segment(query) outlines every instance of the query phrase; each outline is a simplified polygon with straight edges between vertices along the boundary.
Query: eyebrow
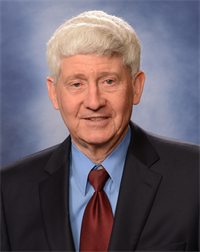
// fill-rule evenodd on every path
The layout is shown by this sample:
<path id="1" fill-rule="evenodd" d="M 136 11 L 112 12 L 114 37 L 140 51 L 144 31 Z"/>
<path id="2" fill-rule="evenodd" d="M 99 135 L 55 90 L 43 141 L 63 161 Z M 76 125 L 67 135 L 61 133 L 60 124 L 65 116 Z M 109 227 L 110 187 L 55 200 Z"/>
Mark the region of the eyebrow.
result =
<path id="1" fill-rule="evenodd" d="M 84 74 L 76 74 L 68 76 L 65 80 L 65 82 L 69 80 L 80 79 L 85 79 L 86 78 Z"/>
<path id="2" fill-rule="evenodd" d="M 85 75 L 80 73 L 81 74 L 74 74 L 67 77 L 64 82 L 66 83 L 71 80 L 80 79 L 86 79 L 86 76 Z M 98 79 L 103 77 L 104 76 L 114 75 L 117 76 L 118 79 L 121 79 L 121 75 L 116 72 L 100 72 L 97 76 Z"/>
<path id="3" fill-rule="evenodd" d="M 99 78 L 100 78 L 104 76 L 114 75 L 117 76 L 118 79 L 121 79 L 121 75 L 116 72 L 101 72 L 100 74 L 99 72 L 99 76 L 98 74 Z"/>

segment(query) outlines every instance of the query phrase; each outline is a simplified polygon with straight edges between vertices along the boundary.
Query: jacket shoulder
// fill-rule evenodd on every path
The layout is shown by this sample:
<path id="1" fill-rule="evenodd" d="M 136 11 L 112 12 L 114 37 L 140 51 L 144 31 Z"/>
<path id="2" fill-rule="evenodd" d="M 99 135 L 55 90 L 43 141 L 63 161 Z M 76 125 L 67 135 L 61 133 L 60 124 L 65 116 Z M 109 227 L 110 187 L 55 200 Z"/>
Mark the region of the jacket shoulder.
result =
<path id="1" fill-rule="evenodd" d="M 165 151 L 172 152 L 175 154 L 173 155 L 178 155 L 180 153 L 184 153 L 190 155 L 197 155 L 198 157 L 200 150 L 200 145 L 190 142 L 168 138 L 167 137 L 159 136 L 155 134 L 147 132 L 148 137 L 156 149 L 160 152 L 161 151 Z"/>
<path id="2" fill-rule="evenodd" d="M 46 149 L 30 155 L 5 166 L 0 169 L 2 181 L 7 178 L 12 178 L 14 179 L 18 177 L 24 178 L 23 177 L 28 175 L 32 176 L 35 174 L 39 175 L 44 174 L 44 170 L 46 166 L 53 156 L 58 156 L 60 152 L 66 151 L 64 150 L 69 147 L 70 140 L 69 136 L 63 143 L 56 145 Z"/>
<path id="3" fill-rule="evenodd" d="M 186 166 L 189 171 L 189 167 L 193 167 L 197 171 L 199 167 L 200 149 L 200 145 L 193 143 L 172 139 L 165 137 L 160 136 L 146 131 L 141 128 L 135 124 L 131 123 L 132 132 L 133 136 L 132 137 L 133 143 L 132 143 L 134 151 L 141 160 L 144 159 L 144 156 L 147 156 L 150 160 L 153 155 L 157 154 L 157 160 L 159 160 L 158 165 L 163 164 L 164 166 L 179 167 L 185 168 Z M 154 162 L 149 162 L 152 163 Z"/>
<path id="4" fill-rule="evenodd" d="M 16 186 L 21 187 L 28 187 L 34 185 L 36 181 L 37 182 L 44 179 L 49 176 L 48 175 L 44 170 L 49 160 L 54 152 L 58 146 L 54 146 L 54 147 L 49 148 L 28 156 L 24 158 L 18 160 L 1 168 L 0 173 L 1 171 L 1 186 L 3 191 L 3 188 L 8 188 L 10 192 L 10 190 L 16 190 Z"/>
<path id="5" fill-rule="evenodd" d="M 156 151 L 160 157 L 159 162 L 156 163 L 152 169 L 159 172 L 162 171 L 163 174 L 168 174 L 170 180 L 172 175 L 178 181 L 185 181 L 188 185 L 189 181 L 193 181 L 193 186 L 198 186 L 199 182 L 198 180 L 199 176 L 200 156 L 200 146 L 194 143 L 171 139 L 163 137 L 158 136 L 150 133 L 147 133 L 150 140 Z"/>

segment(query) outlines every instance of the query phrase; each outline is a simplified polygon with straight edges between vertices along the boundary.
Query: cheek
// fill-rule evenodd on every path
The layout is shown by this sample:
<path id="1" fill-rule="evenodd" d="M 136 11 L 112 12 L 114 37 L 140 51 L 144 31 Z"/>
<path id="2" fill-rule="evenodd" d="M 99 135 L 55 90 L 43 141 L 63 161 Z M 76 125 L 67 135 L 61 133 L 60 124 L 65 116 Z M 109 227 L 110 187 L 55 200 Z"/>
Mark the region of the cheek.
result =
<path id="1" fill-rule="evenodd" d="M 121 113 L 119 114 L 123 114 L 121 115 L 124 116 L 130 113 L 131 110 L 132 112 L 132 93 L 130 88 L 130 90 L 126 89 L 121 92 L 120 93 L 117 99 L 116 96 L 114 100 L 115 104 L 116 112 Z"/>
<path id="2" fill-rule="evenodd" d="M 62 116 L 65 121 L 70 119 L 71 117 L 75 117 L 77 115 L 79 107 L 79 105 L 76 98 L 65 94 L 65 93 L 58 95 L 58 102 L 60 111 Z"/>

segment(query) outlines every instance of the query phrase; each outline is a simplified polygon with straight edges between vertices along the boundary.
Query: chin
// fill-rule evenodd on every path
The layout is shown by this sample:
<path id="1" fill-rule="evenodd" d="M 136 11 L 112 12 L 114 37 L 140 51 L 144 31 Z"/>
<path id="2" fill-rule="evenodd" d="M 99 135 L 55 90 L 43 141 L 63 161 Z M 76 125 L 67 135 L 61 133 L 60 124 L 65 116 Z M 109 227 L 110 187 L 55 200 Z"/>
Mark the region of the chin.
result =
<path id="1" fill-rule="evenodd" d="M 101 134 L 96 132 L 97 133 L 91 134 L 89 134 L 86 138 L 86 136 L 83 138 L 82 138 L 84 142 L 89 143 L 87 144 L 97 145 L 101 145 L 106 143 L 113 137 L 111 136 L 106 136 L 105 134 Z"/>

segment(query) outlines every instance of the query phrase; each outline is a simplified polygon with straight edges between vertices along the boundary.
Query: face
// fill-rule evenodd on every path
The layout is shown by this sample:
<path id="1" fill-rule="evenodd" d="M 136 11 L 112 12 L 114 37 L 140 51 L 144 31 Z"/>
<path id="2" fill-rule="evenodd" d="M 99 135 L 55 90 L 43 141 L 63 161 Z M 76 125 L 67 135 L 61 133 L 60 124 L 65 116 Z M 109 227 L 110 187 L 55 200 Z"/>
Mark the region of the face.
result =
<path id="1" fill-rule="evenodd" d="M 110 148 L 118 145 L 127 132 L 132 110 L 132 105 L 139 102 L 142 92 L 144 81 L 144 73 L 141 71 L 136 74 L 134 78 L 131 77 L 131 69 L 123 66 L 121 58 L 117 56 L 109 58 L 106 56 L 99 56 L 96 54 L 88 54 L 86 55 L 77 55 L 62 59 L 61 64 L 61 69 L 57 84 L 57 86 L 53 86 L 53 78 L 47 78 L 47 83 L 49 95 L 54 107 L 60 111 L 63 119 L 70 132 L 73 141 L 79 149 L 90 146 L 95 146 L 99 147 L 106 146 Z"/>

